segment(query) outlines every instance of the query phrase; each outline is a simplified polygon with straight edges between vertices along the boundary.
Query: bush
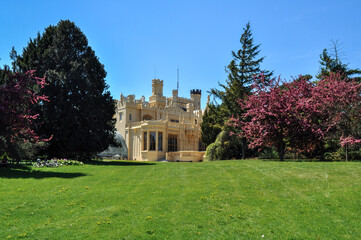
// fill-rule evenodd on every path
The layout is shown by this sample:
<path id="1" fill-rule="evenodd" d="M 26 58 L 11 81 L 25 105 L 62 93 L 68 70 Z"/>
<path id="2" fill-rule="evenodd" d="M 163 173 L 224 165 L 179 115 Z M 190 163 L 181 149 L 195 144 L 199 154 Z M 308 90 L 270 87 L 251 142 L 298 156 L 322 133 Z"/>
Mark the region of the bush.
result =
<path id="1" fill-rule="evenodd" d="M 267 147 L 269 148 L 264 148 L 259 154 L 259 159 L 279 159 L 279 156 L 277 151 L 273 148 Z"/>
<path id="2" fill-rule="evenodd" d="M 326 152 L 325 155 L 325 160 L 328 161 L 345 161 L 346 159 L 346 155 L 345 148 L 341 147 L 336 150 L 337 151 L 330 152 Z M 359 147 L 355 146 L 350 146 L 348 152 L 348 160 L 351 161 L 360 161 L 361 159 L 361 150 Z"/>
<path id="3" fill-rule="evenodd" d="M 241 156 L 242 145 L 241 140 L 239 137 L 235 136 L 230 136 L 228 131 L 223 131 L 218 134 L 218 135 L 215 142 L 211 144 L 207 147 L 205 156 L 204 161 L 211 161 L 220 160 L 233 159 L 240 158 Z"/>
<path id="4" fill-rule="evenodd" d="M 207 147 L 204 159 L 204 161 L 212 161 L 219 160 L 221 154 L 220 152 L 222 149 L 219 142 L 214 142 Z"/>

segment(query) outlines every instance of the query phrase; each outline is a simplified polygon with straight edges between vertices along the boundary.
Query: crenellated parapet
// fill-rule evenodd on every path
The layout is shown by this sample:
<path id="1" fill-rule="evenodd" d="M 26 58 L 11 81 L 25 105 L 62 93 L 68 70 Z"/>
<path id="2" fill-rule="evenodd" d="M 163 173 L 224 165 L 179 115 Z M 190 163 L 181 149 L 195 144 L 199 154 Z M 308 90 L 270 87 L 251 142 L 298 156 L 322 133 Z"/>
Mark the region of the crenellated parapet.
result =
<path id="1" fill-rule="evenodd" d="M 157 79 L 153 79 L 152 82 L 152 96 L 163 96 L 163 80 Z"/>
<path id="2" fill-rule="evenodd" d="M 201 90 L 199 89 L 194 89 L 190 90 L 190 93 L 191 95 L 196 94 L 201 95 Z"/>

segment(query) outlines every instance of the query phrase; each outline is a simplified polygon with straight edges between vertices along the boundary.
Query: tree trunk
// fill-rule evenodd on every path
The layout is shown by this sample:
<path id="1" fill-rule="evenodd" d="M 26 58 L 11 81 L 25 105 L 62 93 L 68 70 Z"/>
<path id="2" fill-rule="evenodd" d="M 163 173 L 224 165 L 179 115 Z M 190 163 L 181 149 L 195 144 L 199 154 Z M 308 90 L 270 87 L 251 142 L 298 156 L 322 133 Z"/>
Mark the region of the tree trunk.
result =
<path id="1" fill-rule="evenodd" d="M 284 161 L 284 148 L 281 148 L 280 153 L 279 151 L 279 155 L 280 161 Z"/>
<path id="2" fill-rule="evenodd" d="M 284 161 L 285 147 L 285 141 L 284 143 L 283 139 L 278 147 L 278 149 L 279 157 L 280 161 Z"/>
<path id="3" fill-rule="evenodd" d="M 345 148 L 346 162 L 348 161 L 348 146 L 346 143 Z"/>
<path id="4" fill-rule="evenodd" d="M 320 145 L 320 161 L 324 161 L 324 154 L 325 152 L 324 145 L 323 141 Z"/>
<path id="5" fill-rule="evenodd" d="M 242 138 L 242 159 L 245 159 L 246 158 L 246 154 L 247 144 L 246 138 Z"/>

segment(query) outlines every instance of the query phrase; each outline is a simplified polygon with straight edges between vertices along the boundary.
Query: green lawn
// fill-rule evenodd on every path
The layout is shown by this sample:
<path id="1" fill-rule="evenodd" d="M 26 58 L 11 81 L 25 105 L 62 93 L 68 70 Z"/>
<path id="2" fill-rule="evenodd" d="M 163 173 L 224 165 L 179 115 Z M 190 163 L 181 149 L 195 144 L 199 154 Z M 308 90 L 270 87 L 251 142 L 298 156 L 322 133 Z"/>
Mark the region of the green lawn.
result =
<path id="1" fill-rule="evenodd" d="M 67 166 L 56 168 L 0 168 L 0 239 L 166 239 L 361 239 L 361 163 L 320 163 L 280 162 L 248 160 L 246 161 L 225 161 L 198 163 L 146 163 L 124 162 L 95 163 L 82 166 Z"/>

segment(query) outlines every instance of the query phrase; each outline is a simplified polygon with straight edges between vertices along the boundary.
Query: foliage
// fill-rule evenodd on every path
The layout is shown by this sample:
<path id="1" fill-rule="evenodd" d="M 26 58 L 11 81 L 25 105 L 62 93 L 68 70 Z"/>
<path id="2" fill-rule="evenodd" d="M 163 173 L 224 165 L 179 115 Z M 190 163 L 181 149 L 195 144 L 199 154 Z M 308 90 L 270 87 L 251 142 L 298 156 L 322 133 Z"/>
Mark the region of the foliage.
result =
<path id="1" fill-rule="evenodd" d="M 17 235 L 26 233 L 29 239 L 151 239 L 264 239 L 290 239 L 330 239 L 353 239 L 361 235 L 360 209 L 361 187 L 361 164 L 352 162 L 318 163 L 290 162 L 286 164 L 272 161 L 244 160 L 240 161 L 219 161 L 190 164 L 186 163 L 153 163 L 116 161 L 112 162 L 92 162 L 83 166 L 71 166 L 55 168 L 34 168 L 30 166 L 28 170 L 19 168 L 0 168 L 0 178 L 3 185 L 0 189 L 0 239 L 17 239 Z"/>
<path id="2" fill-rule="evenodd" d="M 292 82 L 280 85 L 280 80 L 271 79 L 269 86 L 255 83 L 254 90 L 254 94 L 249 97 L 247 101 L 239 101 L 240 105 L 249 110 L 242 116 L 245 118 L 249 117 L 252 121 L 243 121 L 239 118 L 231 118 L 229 124 L 236 128 L 241 128 L 243 132 L 234 134 L 243 137 L 247 137 L 250 141 L 250 148 L 261 147 L 269 147 L 274 146 L 278 152 L 281 161 L 283 160 L 285 151 L 287 149 L 295 150 L 301 152 L 309 152 L 323 145 L 326 138 L 340 139 L 342 145 L 348 143 L 357 143 L 361 141 L 355 139 L 358 133 L 354 131 L 360 123 L 361 109 L 359 106 L 361 99 L 360 93 L 361 85 L 351 80 L 345 81 L 343 77 L 339 74 L 331 74 L 330 76 L 322 78 L 316 85 L 301 77 Z M 264 78 L 260 76 L 260 82 Z"/>
<path id="3" fill-rule="evenodd" d="M 344 159 L 348 160 L 348 146 L 360 143 L 361 131 L 360 127 L 361 119 L 361 83 L 356 82 L 354 79 L 350 79 L 343 75 L 339 74 L 332 74 L 330 76 L 322 78 L 314 90 L 314 94 L 317 98 L 317 106 L 318 110 L 323 112 L 327 117 L 326 122 L 328 126 L 327 131 L 328 137 L 334 139 L 339 139 L 341 147 L 345 147 L 346 154 Z"/>
<path id="4" fill-rule="evenodd" d="M 315 76 L 319 79 L 320 79 L 325 76 L 330 76 L 331 73 L 338 73 L 345 77 L 345 78 L 349 78 L 357 76 L 361 74 L 361 70 L 359 69 L 349 69 L 347 64 L 342 63 L 341 59 L 340 58 L 339 47 L 340 49 L 338 42 L 336 41 L 337 42 L 333 42 L 332 53 L 331 55 L 326 48 L 325 48 L 320 56 L 320 70 L 317 76 Z M 361 81 L 361 77 L 356 77 L 359 82 Z"/>
<path id="5" fill-rule="evenodd" d="M 223 150 L 220 147 L 220 143 L 216 141 L 208 145 L 207 149 L 206 147 L 206 152 L 204 157 L 204 161 L 213 161 L 218 160 L 220 155 L 222 155 L 222 154 L 217 152 L 217 150 Z"/>
<path id="6" fill-rule="evenodd" d="M 231 118 L 229 124 L 236 128 L 239 127 L 245 132 L 236 135 L 249 138 L 251 148 L 260 147 L 270 147 L 275 146 L 281 160 L 283 160 L 286 147 L 290 147 L 299 150 L 306 148 L 309 149 L 315 146 L 318 142 L 321 133 L 313 130 L 313 122 L 309 122 L 312 118 L 307 114 L 312 111 L 314 106 L 306 105 L 311 93 L 312 84 L 306 80 L 302 78 L 291 83 L 286 83 L 280 88 L 280 79 L 274 79 L 270 80 L 269 85 L 259 84 L 257 82 L 263 82 L 263 76 L 260 76 L 256 82 L 254 88 L 254 94 L 249 97 L 247 101 L 240 102 L 240 105 L 248 110 L 243 117 L 249 117 L 252 121 L 243 121 L 239 118 Z M 295 135 L 298 137 L 296 142 L 293 142 Z M 305 107 L 310 108 L 307 112 L 305 108 Z"/>
<path id="7" fill-rule="evenodd" d="M 224 130 L 223 131 L 219 133 L 217 137 L 215 142 L 211 144 L 207 147 L 204 159 L 206 161 L 225 160 L 230 159 L 234 159 L 234 156 L 240 156 L 241 150 L 239 147 L 242 143 L 240 138 L 239 138 L 234 135 L 232 137 L 228 131 Z"/>
<path id="8" fill-rule="evenodd" d="M 237 99 L 244 99 L 251 93 L 251 86 L 254 75 L 262 73 L 267 77 L 273 74 L 269 72 L 261 70 L 260 65 L 265 57 L 257 58 L 260 51 L 259 49 L 260 45 L 256 45 L 255 46 L 250 26 L 248 22 L 240 39 L 241 48 L 236 52 L 232 51 L 233 59 L 227 67 L 228 77 L 225 84 L 218 83 L 221 89 L 211 89 L 212 94 L 221 101 L 221 105 L 218 109 L 218 117 L 223 119 L 222 124 L 230 117 L 233 116 L 239 118 L 244 113 L 244 109 L 237 104 Z M 245 139 L 243 139 L 241 143 L 242 149 L 241 155 L 235 155 L 231 158 L 246 158 L 246 148 L 247 148 Z"/>
<path id="9" fill-rule="evenodd" d="M 220 110 L 220 106 L 209 103 L 206 108 L 204 113 L 202 117 L 201 129 L 201 133 L 202 141 L 206 146 L 207 147 L 208 146 L 216 140 L 217 136 L 222 130 L 223 123 L 223 119 L 218 116 L 218 114 Z"/>
<path id="10" fill-rule="evenodd" d="M 48 26 L 42 34 L 38 33 L 37 37 L 30 41 L 19 57 L 12 51 L 13 58 L 15 59 L 14 68 L 19 71 L 26 71 L 30 69 L 36 69 L 36 74 L 41 76 L 46 75 L 49 85 L 41 91 L 51 100 L 39 106 L 35 110 L 40 114 L 39 121 L 44 123 L 38 130 L 42 134 L 55 136 L 44 154 L 59 157 L 89 158 L 96 153 L 104 150 L 113 142 L 114 134 L 114 103 L 105 81 L 106 73 L 102 65 L 89 45 L 86 37 L 73 22 L 61 20 L 56 26 Z"/>
<path id="11" fill-rule="evenodd" d="M 49 142 L 47 141 L 40 141 L 35 143 L 27 141 L 28 142 L 18 142 L 16 148 L 18 149 L 19 155 L 19 159 L 24 160 L 33 160 L 37 158 L 39 153 L 41 152 L 48 146 Z"/>
<path id="12" fill-rule="evenodd" d="M 261 159 L 277 159 L 279 158 L 278 153 L 273 147 L 264 147 L 259 153 L 258 158 Z"/>
<path id="13" fill-rule="evenodd" d="M 42 104 L 49 101 L 45 95 L 39 93 L 41 88 L 42 88 L 46 85 L 45 78 L 39 78 L 34 76 L 34 71 L 29 71 L 24 74 L 18 73 L 13 74 L 6 66 L 4 69 L 0 69 L 0 151 L 0 155 L 2 155 L 6 152 L 13 158 L 18 160 L 26 155 L 28 150 L 33 147 L 41 142 L 51 140 L 49 139 L 42 139 L 34 130 L 34 123 L 39 116 L 39 114 L 35 114 L 31 109 L 31 105 Z"/>

